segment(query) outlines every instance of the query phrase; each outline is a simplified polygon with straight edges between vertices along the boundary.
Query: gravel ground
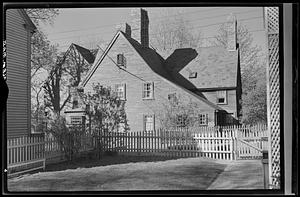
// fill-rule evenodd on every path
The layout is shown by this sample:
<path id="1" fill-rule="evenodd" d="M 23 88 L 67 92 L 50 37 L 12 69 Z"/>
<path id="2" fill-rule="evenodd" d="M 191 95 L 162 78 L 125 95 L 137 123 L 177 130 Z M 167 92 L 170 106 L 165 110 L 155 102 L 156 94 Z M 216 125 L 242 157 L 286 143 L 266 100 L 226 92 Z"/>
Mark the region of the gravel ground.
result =
<path id="1" fill-rule="evenodd" d="M 54 166 L 48 168 L 48 172 L 41 172 L 33 174 L 29 174 L 18 177 L 12 178 L 8 180 L 8 190 L 13 192 L 16 191 L 109 191 L 147 190 L 195 190 L 218 189 L 246 188 L 249 189 L 259 189 L 263 186 L 261 165 L 259 161 L 220 161 L 211 159 L 197 158 L 186 158 L 161 161 L 163 159 L 157 159 L 157 161 L 147 161 L 147 158 L 143 161 L 135 160 L 131 158 L 124 162 L 124 157 L 122 162 L 122 158 L 118 157 L 119 164 L 109 165 L 109 161 L 113 158 L 104 159 L 100 162 L 96 163 L 88 162 L 91 166 L 79 167 L 75 168 L 78 164 L 73 166 L 74 169 L 63 169 L 63 167 L 68 167 L 66 164 L 56 165 L 56 172 Z M 96 167 L 93 165 L 101 165 Z"/>

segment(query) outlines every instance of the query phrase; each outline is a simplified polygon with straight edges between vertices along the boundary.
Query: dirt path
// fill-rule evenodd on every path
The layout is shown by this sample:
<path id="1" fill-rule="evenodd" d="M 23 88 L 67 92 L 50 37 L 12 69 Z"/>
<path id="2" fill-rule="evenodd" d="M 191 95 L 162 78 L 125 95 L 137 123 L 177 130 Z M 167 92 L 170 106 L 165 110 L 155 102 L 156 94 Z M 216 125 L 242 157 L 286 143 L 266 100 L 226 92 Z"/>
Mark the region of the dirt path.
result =
<path id="1" fill-rule="evenodd" d="M 234 162 L 226 167 L 225 169 L 218 177 L 209 187 L 208 189 L 215 189 L 213 190 L 222 189 L 233 189 L 231 190 L 238 189 L 264 189 L 263 182 L 263 172 L 262 165 L 260 160 L 249 160 L 240 160 L 242 161 L 238 161 Z"/>
<path id="2" fill-rule="evenodd" d="M 214 184 L 218 185 L 219 175 L 227 177 L 226 172 L 229 173 L 235 171 L 235 169 L 240 170 L 245 167 L 253 169 L 254 175 L 249 177 L 254 180 L 248 180 L 250 188 L 262 185 L 261 181 L 257 179 L 259 171 L 257 171 L 257 163 L 253 162 L 248 164 L 242 162 L 235 165 L 233 163 L 200 158 L 186 158 L 182 159 L 152 162 L 143 162 L 104 166 L 88 168 L 79 168 L 60 171 L 44 172 L 13 178 L 8 181 L 8 191 L 91 191 L 142 190 L 197 190 L 214 189 Z M 231 176 L 232 180 L 236 177 Z"/>

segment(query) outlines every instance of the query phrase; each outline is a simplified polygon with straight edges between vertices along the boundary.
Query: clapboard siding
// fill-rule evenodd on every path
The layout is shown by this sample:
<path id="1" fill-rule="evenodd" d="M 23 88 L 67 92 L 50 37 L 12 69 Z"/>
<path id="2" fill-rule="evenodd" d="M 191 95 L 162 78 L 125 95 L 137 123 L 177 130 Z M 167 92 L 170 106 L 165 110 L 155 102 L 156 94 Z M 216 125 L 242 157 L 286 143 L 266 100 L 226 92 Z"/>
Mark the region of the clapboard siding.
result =
<path id="1" fill-rule="evenodd" d="M 7 51 L 7 82 L 9 89 L 9 94 L 7 102 L 7 137 L 14 137 L 26 135 L 30 132 L 30 38 L 31 34 L 29 30 L 25 28 L 24 24 L 26 23 L 20 11 L 16 9 L 8 9 L 6 15 L 6 29 Z"/>
<path id="2" fill-rule="evenodd" d="M 185 91 L 169 82 L 152 71 L 142 58 L 129 44 L 124 38 L 120 36 L 111 48 L 107 55 L 103 60 L 98 68 L 85 86 L 85 92 L 92 91 L 92 84 L 100 83 L 101 85 L 114 87 L 115 84 L 122 83 L 126 83 L 126 100 L 125 109 L 131 131 L 136 131 L 144 129 L 143 119 L 144 115 L 155 115 L 154 126 L 156 129 L 161 127 L 160 123 L 159 114 L 163 113 L 163 105 L 169 102 L 168 99 L 168 94 L 176 93 L 182 97 L 182 101 L 191 101 L 196 103 L 199 113 L 208 114 L 208 121 L 210 125 L 214 125 L 214 109 L 199 99 L 195 98 Z M 142 89 L 144 81 L 153 82 L 154 84 L 154 99 L 146 100 L 142 99 Z M 111 61 L 110 57 L 116 60 L 117 54 L 124 54 L 127 66 L 126 69 L 129 73 L 122 71 Z M 134 77 L 133 75 L 137 76 L 139 77 Z"/>

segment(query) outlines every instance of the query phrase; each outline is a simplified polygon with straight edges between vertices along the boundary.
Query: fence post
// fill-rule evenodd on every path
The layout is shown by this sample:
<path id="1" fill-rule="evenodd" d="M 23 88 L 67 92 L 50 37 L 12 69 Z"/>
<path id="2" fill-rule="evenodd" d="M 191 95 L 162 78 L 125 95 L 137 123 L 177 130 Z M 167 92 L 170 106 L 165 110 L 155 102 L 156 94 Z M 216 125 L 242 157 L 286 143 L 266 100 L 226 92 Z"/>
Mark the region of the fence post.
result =
<path id="1" fill-rule="evenodd" d="M 262 162 L 263 167 L 264 181 L 264 189 L 268 189 L 269 181 L 269 174 L 268 159 L 268 150 L 264 150 L 262 151 L 263 155 Z"/>
<path id="2" fill-rule="evenodd" d="M 140 157 L 141 149 L 141 145 L 140 132 L 137 132 L 137 152 Z"/>
<path id="3" fill-rule="evenodd" d="M 238 141 L 237 143 L 238 139 L 238 129 L 236 125 L 234 125 L 234 126 L 233 130 L 234 129 L 232 133 L 233 147 L 233 151 L 232 149 L 233 153 L 233 158 L 231 159 L 236 160 L 237 160 L 238 156 Z"/>

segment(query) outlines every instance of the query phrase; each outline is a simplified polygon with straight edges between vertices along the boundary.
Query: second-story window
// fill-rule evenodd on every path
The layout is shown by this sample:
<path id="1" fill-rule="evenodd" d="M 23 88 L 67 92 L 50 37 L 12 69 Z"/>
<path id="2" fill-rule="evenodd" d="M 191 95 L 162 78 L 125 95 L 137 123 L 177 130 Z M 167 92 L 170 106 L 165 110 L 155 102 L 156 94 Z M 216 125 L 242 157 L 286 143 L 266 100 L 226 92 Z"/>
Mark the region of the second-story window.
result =
<path id="1" fill-rule="evenodd" d="M 126 57 L 125 59 L 124 54 L 118 54 L 117 57 L 117 64 L 119 67 L 126 68 Z"/>
<path id="2" fill-rule="evenodd" d="M 122 100 L 125 100 L 126 98 L 126 84 L 116 84 L 115 87 L 115 92 L 117 96 L 118 97 Z"/>
<path id="3" fill-rule="evenodd" d="M 217 104 L 227 104 L 227 91 L 225 90 L 221 91 L 217 91 L 216 95 L 217 99 Z"/>
<path id="4" fill-rule="evenodd" d="M 154 83 L 152 82 L 146 82 L 148 83 L 144 83 L 143 86 L 142 98 L 145 99 L 153 99 L 154 97 Z"/>

